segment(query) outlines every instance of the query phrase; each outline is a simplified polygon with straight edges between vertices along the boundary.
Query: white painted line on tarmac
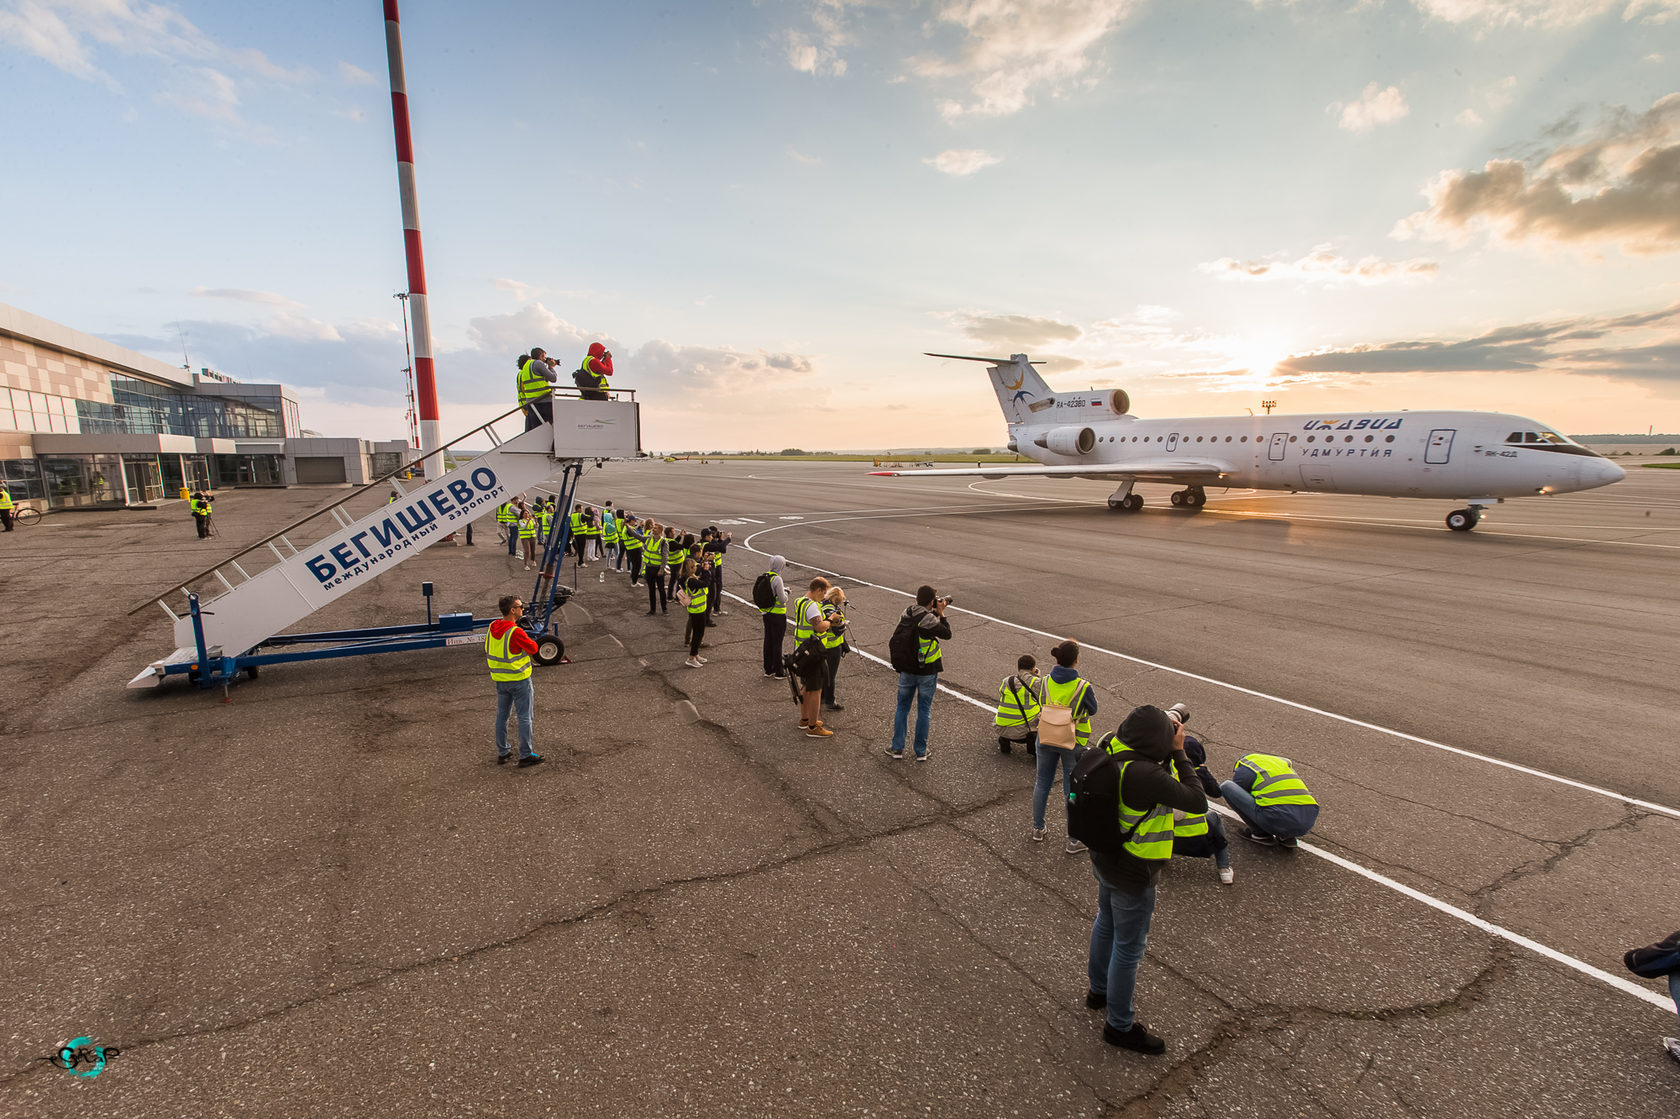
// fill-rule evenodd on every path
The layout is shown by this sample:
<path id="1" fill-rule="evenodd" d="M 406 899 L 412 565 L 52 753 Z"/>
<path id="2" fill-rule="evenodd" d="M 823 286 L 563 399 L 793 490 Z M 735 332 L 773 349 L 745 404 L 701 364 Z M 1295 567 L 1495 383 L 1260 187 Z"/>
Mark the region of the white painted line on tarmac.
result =
<path id="1" fill-rule="evenodd" d="M 755 524 L 763 524 L 766 522 L 747 517 L 741 517 L 740 520 Z"/>
<path id="2" fill-rule="evenodd" d="M 1307 842 L 1298 842 L 1299 849 L 1392 890 L 1494 936 L 1519 946 L 1666 1011 L 1673 1009 L 1671 1000 L 1632 981 L 1608 972 L 1516 932 L 1495 924 L 1380 873 Z M 937 685 L 939 690 L 995 716 L 996 708 L 941 683 Z M 1239 822 L 1241 817 L 1226 805 L 1210 803 L 1210 809 Z M 855 647 L 853 652 L 874 663 L 891 669 L 890 662 Z M 756 610 L 755 605 L 749 600 L 725 591 L 724 596 Z"/>
<path id="3" fill-rule="evenodd" d="M 1680 809 L 1640 799 L 1545 771 L 1439 742 L 1221 680 L 1098 646 L 1081 642 L 1082 648 L 1241 694 L 1264 700 L 1345 724 L 1486 763 L 1680 819 Z M 952 605 L 950 610 L 1056 641 L 1063 636 Z M 908 598 L 915 598 L 912 593 L 789 559 L 788 562 L 855 584 L 883 590 Z M 788 525 L 772 526 L 749 535 L 743 543 L 744 548 L 767 556 L 752 545 L 755 537 L 789 527 L 803 527 L 829 522 L 809 521 L 798 526 Z M 883 519 L 887 516 L 839 517 L 830 520 Z M 960 514 L 908 514 L 912 516 L 944 516 Z"/>

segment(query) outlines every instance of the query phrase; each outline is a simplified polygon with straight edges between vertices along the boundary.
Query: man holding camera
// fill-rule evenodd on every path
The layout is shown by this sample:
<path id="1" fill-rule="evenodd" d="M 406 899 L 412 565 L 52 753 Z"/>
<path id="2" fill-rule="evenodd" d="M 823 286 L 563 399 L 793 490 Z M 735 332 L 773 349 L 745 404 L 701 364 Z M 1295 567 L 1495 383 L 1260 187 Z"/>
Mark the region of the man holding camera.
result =
<path id="1" fill-rule="evenodd" d="M 608 378 L 613 375 L 612 354 L 599 342 L 593 342 L 589 347 L 588 352 L 574 375 L 574 382 L 581 391 L 580 395 L 583 400 L 604 401 L 609 399 L 607 392 Z"/>
<path id="2" fill-rule="evenodd" d="M 932 699 L 937 689 L 938 675 L 943 669 L 941 640 L 951 638 L 952 632 L 944 613 L 952 599 L 938 596 L 933 586 L 923 585 L 918 588 L 915 604 L 907 608 L 898 623 L 898 628 L 910 630 L 916 642 L 914 658 L 905 668 L 900 666 L 892 743 L 886 751 L 891 758 L 900 759 L 904 754 L 909 710 L 913 699 L 917 709 L 913 748 L 916 762 L 923 763 L 927 761 Z"/>
<path id="3" fill-rule="evenodd" d="M 546 423 L 552 424 L 552 386 L 558 375 L 554 372 L 555 360 L 548 357 L 544 348 L 534 347 L 529 357 L 520 362 L 517 383 L 518 403 L 524 410 L 527 431 Z"/>
<path id="4" fill-rule="evenodd" d="M 1098 913 L 1093 926 L 1089 949 L 1087 1009 L 1107 1009 L 1103 1037 L 1106 1043 L 1152 1056 L 1165 1052 L 1166 1042 L 1137 1021 L 1133 1003 L 1137 968 L 1144 955 L 1155 901 L 1155 881 L 1173 854 L 1175 810 L 1193 815 L 1208 812 L 1208 802 L 1186 753 L 1183 723 L 1155 706 L 1145 705 L 1133 709 L 1114 734 L 1105 735 L 1098 745 L 1119 762 L 1119 825 L 1126 838 L 1117 851 L 1090 850 L 1093 872 L 1099 883 Z"/>

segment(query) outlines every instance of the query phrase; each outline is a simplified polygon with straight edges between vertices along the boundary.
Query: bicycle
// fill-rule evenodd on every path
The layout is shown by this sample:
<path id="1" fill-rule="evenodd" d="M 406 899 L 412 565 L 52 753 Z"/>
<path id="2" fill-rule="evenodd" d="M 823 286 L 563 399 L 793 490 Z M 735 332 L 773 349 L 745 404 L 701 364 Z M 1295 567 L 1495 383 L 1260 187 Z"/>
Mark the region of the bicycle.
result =
<path id="1" fill-rule="evenodd" d="M 38 523 L 41 519 L 42 515 L 40 511 L 32 506 L 18 505 L 12 509 L 13 528 L 29 526 Z"/>

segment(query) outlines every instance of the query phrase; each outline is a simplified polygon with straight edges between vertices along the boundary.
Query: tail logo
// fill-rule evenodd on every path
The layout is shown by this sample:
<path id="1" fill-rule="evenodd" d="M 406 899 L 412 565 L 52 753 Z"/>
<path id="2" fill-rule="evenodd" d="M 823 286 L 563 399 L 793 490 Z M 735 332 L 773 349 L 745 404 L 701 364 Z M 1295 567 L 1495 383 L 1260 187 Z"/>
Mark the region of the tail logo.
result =
<path id="1" fill-rule="evenodd" d="M 1035 396 L 1032 392 L 1025 390 L 1015 391 L 1011 403 L 1019 403 L 1024 397 L 1029 399 Z"/>
<path id="2" fill-rule="evenodd" d="M 1017 380 L 1012 384 L 1007 382 L 1003 375 L 1000 374 L 1000 382 L 1005 389 L 1009 391 L 1020 390 L 1024 382 L 1024 374 L 1017 367 Z"/>

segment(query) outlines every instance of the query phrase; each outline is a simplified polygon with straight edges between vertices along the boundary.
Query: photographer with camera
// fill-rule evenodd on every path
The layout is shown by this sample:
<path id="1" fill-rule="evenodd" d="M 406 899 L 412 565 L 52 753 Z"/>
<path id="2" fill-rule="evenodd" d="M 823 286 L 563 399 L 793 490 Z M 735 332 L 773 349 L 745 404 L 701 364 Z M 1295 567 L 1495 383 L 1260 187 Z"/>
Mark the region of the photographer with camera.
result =
<path id="1" fill-rule="evenodd" d="M 607 378 L 613 375 L 612 354 L 599 342 L 593 342 L 589 347 L 587 354 L 574 374 L 574 382 L 581 391 L 580 395 L 583 400 L 604 401 L 610 399 L 605 391 L 608 386 Z"/>
<path id="2" fill-rule="evenodd" d="M 846 633 L 847 622 L 844 612 L 846 597 L 844 591 L 836 585 L 828 591 L 821 606 L 824 618 L 829 622 L 829 629 L 820 635 L 827 668 L 827 676 L 821 693 L 823 709 L 830 711 L 841 711 L 845 708 L 837 702 L 835 691 L 836 678 L 843 656 L 848 652 Z"/>
<path id="3" fill-rule="evenodd" d="M 821 604 L 830 587 L 828 579 L 818 576 L 810 582 L 807 595 L 800 596 L 793 604 L 790 615 L 795 646 L 791 660 L 798 683 L 796 691 L 799 698 L 800 716 L 799 727 L 810 737 L 823 738 L 832 737 L 834 732 L 824 725 L 820 717 L 821 694 L 827 683 L 828 666 L 820 639 L 829 631 L 830 625 L 821 608 Z"/>
<path id="4" fill-rule="evenodd" d="M 1175 812 L 1173 831 L 1173 857 L 1212 858 L 1221 885 L 1234 884 L 1234 872 L 1230 862 L 1228 839 L 1220 816 L 1210 811 L 1201 813 Z M 1187 734 L 1184 740 L 1184 751 L 1205 794 L 1210 798 L 1220 798 L 1222 794 L 1219 784 L 1206 767 L 1206 751 L 1201 741 Z M 1190 720 L 1187 706 L 1179 702 L 1167 710 L 1168 716 L 1181 728 Z"/>
<path id="5" fill-rule="evenodd" d="M 1164 1053 L 1167 1044 L 1136 1019 L 1133 1003 L 1137 967 L 1144 955 L 1155 902 L 1155 880 L 1171 858 L 1174 844 L 1174 813 L 1207 813 L 1208 801 L 1184 749 L 1184 726 L 1156 706 L 1142 705 L 1130 712 L 1114 733 L 1104 735 L 1076 764 L 1068 798 L 1069 830 L 1089 846 L 1093 872 L 1099 884 L 1098 909 L 1089 943 L 1087 1009 L 1107 1009 L 1102 1039 L 1109 1044 L 1150 1055 Z"/>
<path id="6" fill-rule="evenodd" d="M 527 431 L 546 423 L 553 424 L 552 387 L 559 377 L 554 370 L 556 360 L 548 357 L 544 348 L 534 347 L 528 357 L 522 355 L 515 359 L 519 369 L 517 380 L 517 402 L 524 410 Z"/>
<path id="7" fill-rule="evenodd" d="M 886 751 L 889 757 L 900 759 L 904 754 L 909 710 L 913 699 L 917 709 L 913 747 L 916 761 L 923 764 L 927 761 L 932 700 L 937 689 L 938 675 L 943 669 L 941 641 L 953 635 L 944 613 L 953 599 L 939 596 L 931 585 L 918 587 L 915 604 L 905 609 L 889 641 L 890 664 L 899 674 L 892 743 Z"/>

